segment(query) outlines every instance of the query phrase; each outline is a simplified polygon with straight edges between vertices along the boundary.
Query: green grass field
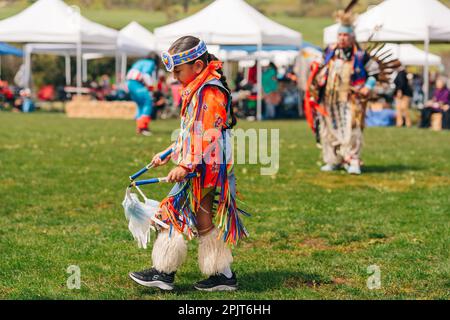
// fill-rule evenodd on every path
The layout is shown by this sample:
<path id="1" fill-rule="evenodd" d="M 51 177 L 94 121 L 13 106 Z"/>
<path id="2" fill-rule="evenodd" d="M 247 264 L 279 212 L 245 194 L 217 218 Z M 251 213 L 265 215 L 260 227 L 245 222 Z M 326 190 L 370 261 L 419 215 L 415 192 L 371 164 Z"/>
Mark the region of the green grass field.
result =
<path id="1" fill-rule="evenodd" d="M 319 172 L 319 152 L 304 122 L 286 121 L 257 123 L 240 121 L 239 128 L 280 128 L 280 171 L 274 176 L 260 176 L 258 165 L 237 165 L 236 170 L 239 188 L 247 209 L 254 215 L 244 221 L 252 235 L 234 250 L 235 266 L 241 289 L 234 293 L 203 293 L 192 290 L 192 284 L 202 278 L 196 262 L 197 241 L 190 242 L 188 259 L 177 275 L 175 292 L 167 293 L 139 287 L 128 278 L 128 272 L 150 267 L 150 250 L 138 249 L 129 232 L 121 204 L 129 175 L 148 161 L 151 156 L 169 143 L 170 134 L 178 122 L 174 120 L 153 122 L 154 135 L 148 139 L 135 135 L 133 121 L 68 119 L 64 115 L 41 112 L 29 115 L 0 112 L 0 299 L 450 299 L 449 237 L 450 217 L 450 132 L 434 132 L 416 129 L 370 128 L 366 131 L 366 146 L 364 150 L 365 172 L 361 177 L 349 176 L 342 172 L 327 174 Z M 69 275 L 66 271 L 71 264 L 81 267 L 81 290 L 69 290 L 66 285 Z M 369 290 L 366 283 L 369 276 L 367 267 L 375 264 L 381 269 L 381 289 Z M 145 188 L 152 198 L 160 200 L 169 190 L 170 185 L 158 185 Z M 170 170 L 170 166 L 156 169 L 153 175 L 162 176 Z"/>

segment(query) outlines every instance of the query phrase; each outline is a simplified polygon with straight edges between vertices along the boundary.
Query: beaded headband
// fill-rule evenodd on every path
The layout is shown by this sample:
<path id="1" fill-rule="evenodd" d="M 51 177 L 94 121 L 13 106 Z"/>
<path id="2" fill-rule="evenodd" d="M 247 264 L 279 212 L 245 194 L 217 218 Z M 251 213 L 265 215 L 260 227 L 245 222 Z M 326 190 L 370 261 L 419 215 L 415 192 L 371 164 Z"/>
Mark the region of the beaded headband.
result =
<path id="1" fill-rule="evenodd" d="M 193 48 L 183 52 L 174 54 L 175 55 L 170 55 L 170 53 L 166 51 L 161 54 L 161 58 L 165 66 L 167 71 L 172 72 L 175 66 L 187 63 L 194 60 L 198 58 L 208 51 L 204 41 L 200 41 L 198 45 Z"/>
<path id="2" fill-rule="evenodd" d="M 339 27 L 338 32 L 338 34 L 341 33 L 354 34 L 354 30 L 353 26 L 347 25 L 342 25 L 342 23 Z"/>

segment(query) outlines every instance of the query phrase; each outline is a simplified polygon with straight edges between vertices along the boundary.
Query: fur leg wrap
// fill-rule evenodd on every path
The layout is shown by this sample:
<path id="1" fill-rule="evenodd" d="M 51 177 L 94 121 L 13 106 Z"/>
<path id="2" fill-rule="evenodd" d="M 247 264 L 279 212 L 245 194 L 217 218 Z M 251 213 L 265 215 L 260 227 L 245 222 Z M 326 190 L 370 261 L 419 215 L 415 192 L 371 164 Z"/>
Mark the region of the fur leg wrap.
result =
<path id="1" fill-rule="evenodd" d="M 160 232 L 157 237 L 153 246 L 152 257 L 153 267 L 157 270 L 161 272 L 170 273 L 175 271 L 179 268 L 186 258 L 187 252 L 187 244 L 182 234 L 174 230 L 170 236 L 168 231 Z"/>
<path id="2" fill-rule="evenodd" d="M 223 272 L 226 268 L 230 266 L 233 261 L 231 250 L 221 238 L 218 238 L 219 232 L 217 228 L 215 228 L 210 232 L 205 235 L 199 237 L 199 249 L 198 254 L 199 266 L 202 273 L 209 276 Z"/>

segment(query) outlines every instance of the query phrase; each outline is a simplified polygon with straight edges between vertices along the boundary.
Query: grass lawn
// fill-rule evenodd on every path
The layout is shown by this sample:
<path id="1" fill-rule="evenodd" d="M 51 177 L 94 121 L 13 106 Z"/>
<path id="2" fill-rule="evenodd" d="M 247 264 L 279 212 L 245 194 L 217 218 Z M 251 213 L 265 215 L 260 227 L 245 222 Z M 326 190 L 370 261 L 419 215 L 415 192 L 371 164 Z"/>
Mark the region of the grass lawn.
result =
<path id="1" fill-rule="evenodd" d="M 157 121 L 152 125 L 155 134 L 148 138 L 135 135 L 133 121 L 68 119 L 62 114 L 47 113 L 23 114 L 0 112 L 0 299 L 449 299 L 450 279 L 449 259 L 450 195 L 450 132 L 434 132 L 416 129 L 370 128 L 366 131 L 365 174 L 357 177 L 340 172 L 324 174 L 318 170 L 319 152 L 304 122 L 290 121 L 256 123 L 240 121 L 239 128 L 280 128 L 280 170 L 275 176 L 261 176 L 259 165 L 240 165 L 236 167 L 239 188 L 246 206 L 253 216 L 245 221 L 251 235 L 234 250 L 235 266 L 241 289 L 233 293 L 205 293 L 193 291 L 192 284 L 202 278 L 196 262 L 197 240 L 190 242 L 188 259 L 176 276 L 176 291 L 167 293 L 139 287 L 128 278 L 128 272 L 150 267 L 150 250 L 138 249 L 129 232 L 121 205 L 128 175 L 144 165 L 152 155 L 168 144 L 171 131 L 179 124 L 176 120 Z M 66 285 L 69 265 L 78 265 L 81 269 L 81 290 L 69 290 Z M 381 289 L 369 290 L 366 285 L 369 275 L 366 268 L 375 264 L 381 269 Z M 160 201 L 169 189 L 169 184 L 146 187 L 147 194 Z M 162 176 L 170 170 L 170 166 L 156 169 L 153 175 Z"/>

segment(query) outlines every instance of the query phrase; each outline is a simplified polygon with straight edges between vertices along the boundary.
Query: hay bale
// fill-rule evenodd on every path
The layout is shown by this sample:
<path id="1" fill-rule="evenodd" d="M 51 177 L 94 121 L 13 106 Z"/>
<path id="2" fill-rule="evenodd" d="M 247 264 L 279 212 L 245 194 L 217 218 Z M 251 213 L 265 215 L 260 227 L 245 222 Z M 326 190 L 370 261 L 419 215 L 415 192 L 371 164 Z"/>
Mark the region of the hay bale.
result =
<path id="1" fill-rule="evenodd" d="M 441 131 L 442 129 L 442 113 L 433 113 L 431 116 L 431 129 L 434 131 Z"/>
<path id="2" fill-rule="evenodd" d="M 100 101 L 81 99 L 75 99 L 67 103 L 66 108 L 66 113 L 68 117 L 73 118 L 81 118 L 104 119 L 134 119 L 136 111 L 136 104 L 131 101 Z"/>

